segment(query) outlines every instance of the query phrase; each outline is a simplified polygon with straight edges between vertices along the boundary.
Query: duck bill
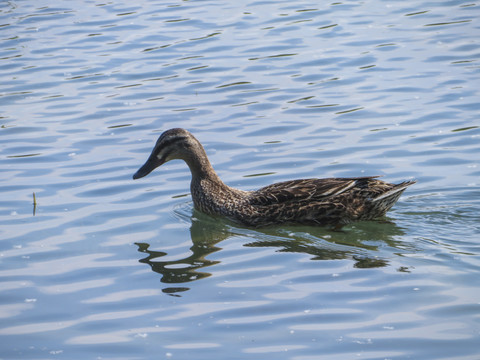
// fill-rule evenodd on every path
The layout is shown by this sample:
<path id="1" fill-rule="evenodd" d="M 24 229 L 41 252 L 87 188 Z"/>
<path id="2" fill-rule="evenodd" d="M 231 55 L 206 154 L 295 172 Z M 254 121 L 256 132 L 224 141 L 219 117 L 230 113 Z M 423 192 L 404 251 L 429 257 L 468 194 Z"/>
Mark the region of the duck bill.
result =
<path id="1" fill-rule="evenodd" d="M 156 159 L 149 158 L 141 168 L 139 168 L 137 172 L 133 175 L 133 179 L 138 179 L 143 177 L 147 175 L 151 172 L 156 168 L 164 163 L 164 161 L 160 161 Z"/>

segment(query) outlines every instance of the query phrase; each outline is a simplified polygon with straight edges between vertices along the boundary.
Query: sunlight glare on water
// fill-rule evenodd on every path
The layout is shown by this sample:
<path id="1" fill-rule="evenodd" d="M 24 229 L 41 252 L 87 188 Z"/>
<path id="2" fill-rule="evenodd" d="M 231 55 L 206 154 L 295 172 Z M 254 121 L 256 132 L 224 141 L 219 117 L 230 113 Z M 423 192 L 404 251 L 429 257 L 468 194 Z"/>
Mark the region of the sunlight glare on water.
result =
<path id="1" fill-rule="evenodd" d="M 232 2 L 218 1 L 62 2 L 21 0 L 0 2 L 0 293 L 0 359 L 254 359 L 265 358 L 305 360 L 336 359 L 474 359 L 480 355 L 479 217 L 480 209 L 479 5 L 473 2 L 417 2 L 347 1 L 327 3 L 274 1 Z M 336 232 L 321 228 L 294 226 L 249 229 L 194 211 L 189 193 L 190 174 L 186 165 L 179 161 L 167 163 L 142 180 L 130 179 L 147 158 L 159 134 L 171 127 L 186 127 L 202 142 L 219 176 L 229 185 L 247 190 L 294 178 L 382 175 L 389 182 L 417 179 L 391 211 L 386 222 L 359 222 Z"/>

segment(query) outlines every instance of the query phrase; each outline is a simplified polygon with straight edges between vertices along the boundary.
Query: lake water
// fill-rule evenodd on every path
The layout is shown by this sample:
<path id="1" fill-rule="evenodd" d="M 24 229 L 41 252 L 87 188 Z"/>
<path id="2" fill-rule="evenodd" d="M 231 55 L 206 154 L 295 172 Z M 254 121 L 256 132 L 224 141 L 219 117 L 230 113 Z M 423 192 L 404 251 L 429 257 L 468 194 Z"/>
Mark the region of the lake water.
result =
<path id="1" fill-rule="evenodd" d="M 0 2 L 0 359 L 283 359 L 302 360 L 375 359 L 480 359 L 480 4 L 469 1 L 344 1 L 327 3 L 303 1 L 18 1 Z M 143 179 L 134 181 L 130 178 L 147 157 L 160 132 L 173 127 L 186 127 L 202 142 L 218 174 L 227 184 L 247 190 L 294 178 L 382 175 L 387 182 L 417 179 L 388 215 L 389 222 L 360 222 L 337 232 L 311 227 L 244 228 L 194 212 L 189 194 L 190 173 L 184 162 L 170 162 Z"/>

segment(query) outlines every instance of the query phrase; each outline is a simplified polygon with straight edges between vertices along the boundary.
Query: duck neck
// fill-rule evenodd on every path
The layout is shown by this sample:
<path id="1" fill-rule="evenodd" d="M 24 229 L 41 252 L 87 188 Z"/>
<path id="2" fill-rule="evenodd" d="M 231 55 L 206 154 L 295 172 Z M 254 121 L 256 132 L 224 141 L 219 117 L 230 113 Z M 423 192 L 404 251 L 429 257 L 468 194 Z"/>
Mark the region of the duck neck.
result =
<path id="1" fill-rule="evenodd" d="M 192 187 L 194 183 L 200 183 L 203 179 L 216 184 L 226 186 L 217 175 L 210 162 L 203 147 L 198 143 L 192 152 L 184 159 L 190 169 L 192 176 Z"/>
<path id="2" fill-rule="evenodd" d="M 192 179 L 190 187 L 191 193 L 195 208 L 205 213 L 212 214 L 231 215 L 235 210 L 233 199 L 238 199 L 242 197 L 243 192 L 228 186 L 219 178 L 208 159 L 208 158 L 203 148 L 199 143 L 199 147 L 195 149 L 185 161 L 189 167 L 192 175 Z"/>

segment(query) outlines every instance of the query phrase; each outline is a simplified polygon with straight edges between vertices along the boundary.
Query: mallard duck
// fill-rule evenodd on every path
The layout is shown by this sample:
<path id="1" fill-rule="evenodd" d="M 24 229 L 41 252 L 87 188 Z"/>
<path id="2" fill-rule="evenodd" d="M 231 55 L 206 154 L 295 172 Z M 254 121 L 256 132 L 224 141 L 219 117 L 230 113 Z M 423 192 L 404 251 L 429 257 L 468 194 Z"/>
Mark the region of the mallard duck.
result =
<path id="1" fill-rule="evenodd" d="M 379 176 L 344 178 L 304 179 L 285 181 L 266 186 L 254 191 L 244 191 L 226 185 L 218 176 L 214 170 L 201 143 L 187 129 L 175 128 L 166 131 L 159 137 L 146 163 L 133 175 L 133 179 L 138 179 L 147 175 L 156 168 L 171 160 L 178 159 L 184 160 L 190 169 L 192 176 L 190 189 L 195 209 L 211 215 L 220 215 L 247 226 L 260 227 L 283 223 L 328 226 L 332 226 L 338 229 L 347 224 L 357 221 L 378 219 L 383 216 L 394 204 L 406 188 L 416 181 L 406 181 L 399 184 L 390 184 L 377 179 Z"/>

